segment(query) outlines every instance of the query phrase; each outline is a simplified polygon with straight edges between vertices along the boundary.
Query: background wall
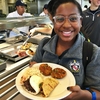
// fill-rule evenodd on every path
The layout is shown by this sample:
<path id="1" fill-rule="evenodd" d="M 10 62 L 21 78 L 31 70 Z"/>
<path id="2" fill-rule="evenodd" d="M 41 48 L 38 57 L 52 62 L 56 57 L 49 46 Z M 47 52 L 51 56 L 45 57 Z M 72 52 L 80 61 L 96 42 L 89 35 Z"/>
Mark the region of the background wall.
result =
<path id="1" fill-rule="evenodd" d="M 40 14 L 42 11 L 44 4 L 49 4 L 47 3 L 51 0 L 38 0 L 38 13 Z"/>
<path id="2" fill-rule="evenodd" d="M 7 0 L 0 0 L 0 10 L 2 10 L 2 13 L 7 14 L 5 13 L 9 13 L 7 12 L 8 10 Z"/>
<path id="3" fill-rule="evenodd" d="M 46 4 L 51 0 L 22 0 L 26 3 L 27 3 L 28 6 L 27 9 L 28 12 L 34 15 L 37 15 L 41 13 L 43 8 L 44 4 Z M 0 11 L 2 11 L 2 13 L 7 15 L 9 13 L 15 10 L 15 4 L 16 0 L 0 0 Z M 84 7 L 84 5 L 88 5 L 89 8 L 90 3 L 89 5 L 88 0 L 76 0 L 81 4 L 82 10 Z"/>

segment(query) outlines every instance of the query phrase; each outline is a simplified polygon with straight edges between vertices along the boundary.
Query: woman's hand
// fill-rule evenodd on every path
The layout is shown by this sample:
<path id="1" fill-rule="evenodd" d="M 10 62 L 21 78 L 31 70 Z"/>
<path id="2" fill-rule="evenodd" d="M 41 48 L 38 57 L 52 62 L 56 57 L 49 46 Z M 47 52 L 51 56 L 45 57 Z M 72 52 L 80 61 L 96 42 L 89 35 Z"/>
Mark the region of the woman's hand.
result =
<path id="1" fill-rule="evenodd" d="M 82 90 L 77 84 L 76 86 L 72 86 L 67 89 L 72 92 L 72 93 L 63 99 L 61 100 L 92 100 L 92 96 L 90 92 L 86 90 Z"/>
<path id="2" fill-rule="evenodd" d="M 32 62 L 29 62 L 29 67 L 31 67 L 38 62 L 33 61 L 34 62 L 30 61 Z"/>

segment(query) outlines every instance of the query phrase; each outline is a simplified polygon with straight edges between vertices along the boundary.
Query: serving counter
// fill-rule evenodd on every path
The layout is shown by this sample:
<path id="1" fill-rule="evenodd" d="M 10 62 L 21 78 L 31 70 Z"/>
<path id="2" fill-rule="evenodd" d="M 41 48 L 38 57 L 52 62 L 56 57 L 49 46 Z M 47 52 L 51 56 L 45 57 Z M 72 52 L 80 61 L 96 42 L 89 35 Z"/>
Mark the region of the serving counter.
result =
<path id="1" fill-rule="evenodd" d="M 31 16 L 33 17 L 23 17 L 19 18 L 19 17 L 14 18 L 0 19 L 0 30 L 11 29 L 15 27 L 19 27 L 28 26 L 33 26 L 37 24 L 47 24 L 52 22 L 50 21 L 49 17 L 44 16 L 42 17 L 37 17 Z"/>
<path id="2" fill-rule="evenodd" d="M 20 71 L 26 67 L 30 66 L 28 65 L 31 58 L 32 57 L 27 56 L 24 58 L 20 58 L 19 60 L 19 57 L 15 58 L 13 57 L 16 57 L 15 52 L 12 51 L 12 49 L 15 49 L 16 50 L 20 48 L 16 48 L 15 44 L 18 42 L 21 41 L 20 42 L 19 45 L 21 42 L 21 44 L 25 41 L 27 37 L 23 37 L 19 36 L 20 37 L 14 37 L 13 39 L 11 38 L 6 38 L 4 41 L 4 43 L 0 43 L 0 59 L 3 59 L 6 63 L 6 69 L 1 72 L 0 73 L 0 100 L 27 100 L 29 99 L 25 97 L 20 94 L 16 87 L 15 83 L 16 77 Z M 7 19 L 0 19 L 0 31 L 15 28 L 13 27 L 29 26 L 37 24 L 42 24 L 51 23 L 51 22 L 48 17 L 25 17 L 21 18 Z M 28 42 L 31 42 L 37 45 L 38 45 L 41 39 L 45 37 L 48 37 L 48 34 L 47 36 L 39 34 L 30 38 Z M 22 41 L 19 40 L 24 40 Z M 14 46 L 13 48 L 11 47 Z M 10 58 L 11 57 L 13 58 Z"/>
<path id="3" fill-rule="evenodd" d="M 29 65 L 29 62 L 32 57 L 28 56 L 22 57 L 18 57 L 18 55 L 16 59 L 18 60 L 14 60 L 16 52 L 17 51 L 13 52 L 12 53 L 12 49 L 16 49 L 15 50 L 19 49 L 20 45 L 22 45 L 22 42 L 21 42 L 14 44 L 13 45 L 5 42 L 5 43 L 0 44 L 0 59 L 1 59 L 6 62 L 6 69 L 1 71 L 0 72 L 0 98 L 1 96 L 0 100 L 17 100 L 19 98 L 21 100 L 27 100 L 27 98 L 26 98 L 19 93 L 16 87 L 15 83 L 16 77 L 20 71 L 26 67 L 30 66 Z M 33 46 L 35 50 L 36 50 L 36 49 L 38 45 L 36 44 L 32 44 L 35 46 Z M 1 65 L 0 69 L 2 67 Z M 6 54 L 1 54 L 4 53 Z M 14 58 L 12 57 L 14 56 Z M 11 57 L 13 58 L 10 58 Z M 19 58 L 21 59 L 18 59 Z"/>
<path id="4" fill-rule="evenodd" d="M 0 45 L 0 59 L 2 59 L 5 63 L 6 61 L 6 69 L 4 70 L 0 70 L 0 98 L 1 96 L 0 100 L 15 100 L 15 96 L 17 98 L 18 95 L 19 99 L 24 100 L 26 100 L 26 98 L 20 94 L 16 88 L 15 82 L 16 78 L 16 77 L 20 71 L 26 67 L 30 66 L 29 65 L 29 62 L 32 57 L 27 55 L 28 56 L 23 57 L 19 57 L 16 52 L 16 50 L 20 49 L 20 46 L 21 48 L 23 42 L 16 43 L 14 44 L 10 44 L 6 42 L 1 44 Z M 32 44 L 34 50 L 36 50 L 36 49 L 38 45 L 36 44 Z M 2 68 L 3 66 L 0 67 L 1 69 Z"/>
<path id="5" fill-rule="evenodd" d="M 26 98 L 20 94 L 16 88 L 15 82 L 17 74 L 24 68 L 29 66 L 28 65 L 28 64 L 31 58 L 32 57 L 28 57 L 26 58 L 21 60 L 15 63 L 9 60 L 5 62 L 7 62 L 7 66 L 5 70 L 2 72 L 0 72 L 0 95 L 1 99 L 0 100 L 17 100 L 18 98 L 18 96 L 20 100 L 26 100 Z"/>

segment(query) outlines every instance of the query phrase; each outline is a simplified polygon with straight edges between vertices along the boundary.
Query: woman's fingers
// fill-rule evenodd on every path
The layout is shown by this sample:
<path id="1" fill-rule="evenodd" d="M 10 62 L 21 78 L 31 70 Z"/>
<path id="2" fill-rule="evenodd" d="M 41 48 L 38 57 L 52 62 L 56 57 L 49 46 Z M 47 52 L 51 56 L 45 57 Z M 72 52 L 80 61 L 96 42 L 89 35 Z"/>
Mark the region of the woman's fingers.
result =
<path id="1" fill-rule="evenodd" d="M 29 62 L 29 67 L 31 67 L 38 62 Z"/>

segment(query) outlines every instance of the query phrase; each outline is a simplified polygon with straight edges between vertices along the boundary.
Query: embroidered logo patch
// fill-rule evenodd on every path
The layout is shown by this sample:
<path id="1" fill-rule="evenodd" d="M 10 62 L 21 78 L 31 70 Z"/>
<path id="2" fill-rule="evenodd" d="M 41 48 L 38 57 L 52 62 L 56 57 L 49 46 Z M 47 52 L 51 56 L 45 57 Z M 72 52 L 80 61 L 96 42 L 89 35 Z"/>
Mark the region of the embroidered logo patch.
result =
<path id="1" fill-rule="evenodd" d="M 75 61 L 77 60 L 73 60 L 72 63 L 71 61 L 69 65 L 72 72 L 79 72 L 80 68 L 80 64 L 77 62 Z"/>

